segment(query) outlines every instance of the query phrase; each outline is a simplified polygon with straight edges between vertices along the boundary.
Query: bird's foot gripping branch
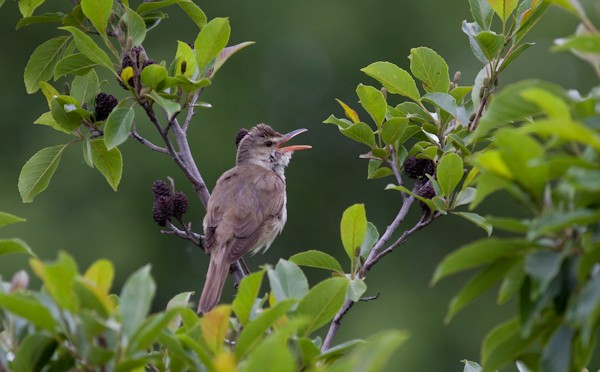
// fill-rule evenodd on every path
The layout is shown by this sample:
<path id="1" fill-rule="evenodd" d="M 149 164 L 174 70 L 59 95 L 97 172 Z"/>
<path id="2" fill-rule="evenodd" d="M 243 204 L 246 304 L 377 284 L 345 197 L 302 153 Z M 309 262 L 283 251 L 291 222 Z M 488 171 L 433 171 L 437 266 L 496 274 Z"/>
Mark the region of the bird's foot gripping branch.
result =
<path id="1" fill-rule="evenodd" d="M 17 182 L 23 202 L 29 202 L 47 188 L 66 149 L 80 142 L 85 163 L 99 171 L 116 191 L 124 167 L 119 146 L 131 138 L 150 150 L 170 157 L 191 183 L 201 204 L 208 209 L 202 236 L 183 218 L 189 203 L 173 186 L 158 181 L 153 188 L 155 200 L 153 218 L 170 233 L 209 250 L 215 275 L 209 277 L 205 300 L 200 300 L 201 317 L 191 307 L 192 292 L 181 293 L 155 313 L 149 314 L 156 287 L 148 265 L 129 276 L 118 296 L 112 292 L 113 263 L 99 259 L 82 273 L 69 253 L 60 253 L 56 262 L 43 262 L 19 239 L 0 239 L 0 255 L 19 253 L 30 255 L 30 271 L 42 281 L 42 290 L 29 289 L 29 275 L 21 271 L 0 286 L 0 370 L 153 370 L 264 371 L 381 369 L 394 349 L 407 338 L 404 332 L 389 330 L 364 340 L 351 340 L 334 346 L 335 337 L 354 304 L 378 297 L 367 295 L 366 276 L 379 261 L 405 243 L 409 237 L 441 217 L 458 216 L 476 224 L 490 236 L 494 227 L 513 236 L 487 238 L 467 245 L 449 254 L 438 266 L 432 282 L 466 269 L 481 268 L 450 303 L 448 319 L 495 284 L 500 282 L 499 303 L 515 299 L 519 314 L 494 328 L 484 340 L 479 364 L 467 361 L 464 369 L 492 371 L 516 360 L 519 370 L 580 371 L 591 359 L 598 332 L 600 308 L 598 214 L 600 139 L 598 128 L 600 99 L 596 89 L 589 94 L 573 94 L 553 84 L 528 79 L 497 91 L 501 74 L 533 44 L 522 40 L 554 2 L 582 21 L 577 34 L 557 43 L 556 51 L 573 50 L 598 70 L 598 32 L 577 1 L 524 1 L 469 0 L 473 21 L 461 25 L 474 55 L 484 66 L 471 83 L 463 84 L 460 72 L 452 75 L 445 60 L 433 50 L 422 46 L 411 50 L 407 70 L 389 62 L 375 62 L 361 70 L 379 86 L 359 85 L 356 90 L 364 115 L 339 100 L 346 118 L 329 117 L 324 123 L 335 125 L 341 133 L 367 147 L 368 179 L 391 177 L 389 197 L 399 207 L 395 217 L 381 233 L 367 218 L 365 205 L 355 204 L 343 213 L 340 226 L 341 246 L 349 259 L 345 267 L 330 254 L 315 250 L 299 253 L 272 266 L 268 265 L 242 279 L 232 304 L 217 304 L 227 268 L 247 251 L 268 246 L 286 219 L 280 189 L 290 152 L 305 149 L 302 145 L 281 146 L 297 132 L 282 136 L 264 125 L 238 134 L 238 165 L 257 166 L 267 176 L 250 178 L 265 183 L 260 199 L 270 212 L 269 229 L 250 229 L 231 247 L 222 242 L 229 236 L 219 223 L 241 219 L 255 227 L 268 221 L 255 216 L 256 206 L 245 206 L 248 214 L 226 219 L 218 212 L 227 209 L 227 181 L 244 175 L 244 169 L 225 174 L 211 199 L 186 137 L 198 109 L 211 106 L 198 101 L 226 60 L 250 42 L 229 46 L 230 22 L 224 18 L 209 19 L 192 0 L 145 1 L 135 7 L 127 1 L 99 0 L 72 1 L 67 12 L 39 13 L 37 9 L 44 1 L 17 1 L 23 17 L 17 28 L 44 22 L 59 22 L 58 34 L 35 49 L 24 71 L 27 93 L 43 92 L 49 107 L 36 121 L 68 136 L 65 144 L 41 149 L 26 162 Z M 176 42 L 177 51 L 169 61 L 157 62 L 143 45 L 147 34 L 160 26 L 168 6 L 178 6 L 199 29 L 192 44 Z M 471 210 L 496 191 L 502 191 L 522 206 L 525 216 L 481 216 Z M 327 270 L 332 276 L 310 287 L 301 266 Z M 102 71 L 118 84 L 114 93 L 100 92 Z M 0 226 L 23 220 L 2 212 Z M 50 79 L 65 81 L 68 88 L 59 93 Z M 158 135 L 155 143 L 143 134 L 150 129 Z M 419 202 L 419 219 L 408 213 Z M 318 332 L 328 325 L 324 340 Z"/>

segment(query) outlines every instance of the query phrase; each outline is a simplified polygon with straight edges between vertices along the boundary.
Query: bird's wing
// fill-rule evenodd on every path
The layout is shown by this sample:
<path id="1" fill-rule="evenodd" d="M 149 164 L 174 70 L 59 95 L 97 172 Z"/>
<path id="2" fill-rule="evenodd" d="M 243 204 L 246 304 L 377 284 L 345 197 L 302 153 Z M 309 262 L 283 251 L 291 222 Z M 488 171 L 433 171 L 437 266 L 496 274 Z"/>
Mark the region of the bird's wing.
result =
<path id="1" fill-rule="evenodd" d="M 233 262 L 249 251 L 255 249 L 267 220 L 274 218 L 279 218 L 285 201 L 285 183 L 275 172 L 256 165 L 243 165 L 235 168 L 223 174 L 217 183 L 210 199 L 204 223 L 206 247 L 208 251 L 218 244 L 223 244 L 229 247 L 228 261 Z M 219 200 L 214 204 L 210 200 Z"/>

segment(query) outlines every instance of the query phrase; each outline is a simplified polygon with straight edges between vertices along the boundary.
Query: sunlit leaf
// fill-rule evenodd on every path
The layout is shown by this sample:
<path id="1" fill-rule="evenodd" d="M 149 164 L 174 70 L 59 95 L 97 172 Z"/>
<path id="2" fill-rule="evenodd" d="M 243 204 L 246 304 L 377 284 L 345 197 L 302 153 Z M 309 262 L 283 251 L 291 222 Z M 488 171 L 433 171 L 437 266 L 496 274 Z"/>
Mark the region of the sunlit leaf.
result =
<path id="1" fill-rule="evenodd" d="M 104 129 L 104 139 L 106 147 L 109 151 L 125 142 L 128 139 L 134 119 L 135 111 L 130 107 L 116 107 L 108 116 Z"/>
<path id="2" fill-rule="evenodd" d="M 80 0 L 81 8 L 84 14 L 92 23 L 96 29 L 100 34 L 105 34 L 113 4 L 113 0 Z"/>
<path id="3" fill-rule="evenodd" d="M 496 13 L 501 19 L 505 23 L 511 14 L 516 8 L 518 4 L 518 0 L 488 0 L 489 4 Z"/>
<path id="4" fill-rule="evenodd" d="M 227 44 L 230 34 L 230 28 L 229 21 L 225 18 L 214 18 L 203 27 L 194 43 L 198 67 L 201 73 L 211 60 L 217 57 Z M 203 74 L 202 77 L 211 75 L 209 73 Z"/>
<path id="5" fill-rule="evenodd" d="M 444 154 L 440 160 L 436 169 L 436 178 L 440 186 L 441 196 L 450 196 L 462 178 L 463 176 L 463 162 L 460 156 L 452 152 Z"/>
<path id="6" fill-rule="evenodd" d="M 381 92 L 381 91 L 371 86 L 367 86 L 360 83 L 356 90 L 358 96 L 363 107 L 369 114 L 377 125 L 377 127 L 381 127 L 386 114 L 387 108 L 387 104 L 385 98 Z"/>
<path id="7" fill-rule="evenodd" d="M 27 93 L 31 94 L 36 92 L 39 89 L 38 82 L 47 81 L 52 77 L 55 67 L 59 61 L 67 45 L 70 41 L 70 38 L 66 36 L 61 36 L 50 39 L 38 46 L 32 54 L 25 68 L 24 79 Z"/>
<path id="8" fill-rule="evenodd" d="M 380 82 L 386 89 L 389 93 L 402 95 L 416 101 L 420 101 L 420 94 L 413 79 L 408 72 L 389 62 L 375 62 L 360 70 Z"/>
<path id="9" fill-rule="evenodd" d="M 46 189 L 60 161 L 62 153 L 67 146 L 66 144 L 42 149 L 32 156 L 24 165 L 20 173 L 18 183 L 18 188 L 22 199 L 24 203 L 32 202 L 34 197 Z"/>
<path id="10" fill-rule="evenodd" d="M 341 234 L 341 239 L 345 250 L 353 265 L 355 259 L 357 254 L 357 250 L 359 250 L 365 238 L 367 227 L 367 221 L 365 208 L 364 204 L 355 204 L 345 210 L 342 216 L 340 228 Z"/>
<path id="11" fill-rule="evenodd" d="M 258 295 L 264 274 L 264 271 L 260 270 L 245 277 L 241 282 L 238 289 L 237 294 L 232 304 L 233 311 L 243 327 L 248 323 L 253 306 Z"/>
<path id="12" fill-rule="evenodd" d="M 122 156 L 118 148 L 113 148 L 112 150 L 108 150 L 103 139 L 90 140 L 90 144 L 93 163 L 98 170 L 105 178 L 111 187 L 116 191 L 121 179 L 123 165 Z"/>
<path id="13" fill-rule="evenodd" d="M 289 261 L 301 266 L 304 266 L 318 268 L 329 270 L 340 273 L 343 273 L 343 270 L 339 262 L 333 257 L 326 253 L 315 250 L 309 250 L 294 255 L 289 258 Z"/>
<path id="14" fill-rule="evenodd" d="M 440 55 L 433 50 L 425 47 L 420 47 L 411 49 L 409 57 L 410 61 L 410 69 L 414 76 L 421 81 L 426 92 L 431 93 L 436 92 L 447 93 L 449 89 L 450 81 L 447 63 L 445 61 Z"/>

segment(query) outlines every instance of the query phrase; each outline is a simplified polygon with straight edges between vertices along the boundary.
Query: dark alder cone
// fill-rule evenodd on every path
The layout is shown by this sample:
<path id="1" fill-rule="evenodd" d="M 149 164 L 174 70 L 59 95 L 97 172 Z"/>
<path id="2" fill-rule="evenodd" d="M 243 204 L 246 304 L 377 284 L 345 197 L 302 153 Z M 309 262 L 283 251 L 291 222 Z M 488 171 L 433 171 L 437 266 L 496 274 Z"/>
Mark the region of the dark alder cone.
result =
<path id="1" fill-rule="evenodd" d="M 426 177 L 425 174 L 434 175 L 435 171 L 435 165 L 433 161 L 429 159 L 410 157 L 405 161 L 405 172 L 410 178 L 417 179 L 422 179 Z"/>
<path id="2" fill-rule="evenodd" d="M 178 191 L 172 196 L 173 210 L 173 216 L 178 219 L 181 219 L 183 215 L 187 212 L 189 204 L 186 196 L 182 191 Z"/>
<path id="3" fill-rule="evenodd" d="M 171 192 L 168 186 L 165 181 L 161 180 L 155 180 L 152 186 L 152 192 L 155 200 L 161 196 L 166 197 L 170 197 L 171 193 Z"/>
<path id="4" fill-rule="evenodd" d="M 237 148 L 242 139 L 247 135 L 249 131 L 247 129 L 243 128 L 239 130 L 236 136 L 236 139 L 235 142 Z"/>
<path id="5" fill-rule="evenodd" d="M 118 104 L 118 100 L 115 96 L 105 93 L 99 93 L 95 99 L 95 121 L 103 121 L 107 119 L 109 115 L 112 111 Z"/>
<path id="6" fill-rule="evenodd" d="M 173 206 L 173 202 L 170 196 L 159 196 L 154 200 L 152 215 L 153 213 L 153 218 L 156 223 L 161 226 L 165 226 L 167 221 L 173 216 L 174 207 Z"/>
<path id="7" fill-rule="evenodd" d="M 427 199 L 431 199 L 436 196 L 435 190 L 434 189 L 430 182 L 426 182 L 419 187 L 416 192 L 417 195 Z M 425 202 L 419 201 L 420 206 L 423 211 L 427 213 L 431 211 L 430 210 L 429 207 L 424 203 Z"/>

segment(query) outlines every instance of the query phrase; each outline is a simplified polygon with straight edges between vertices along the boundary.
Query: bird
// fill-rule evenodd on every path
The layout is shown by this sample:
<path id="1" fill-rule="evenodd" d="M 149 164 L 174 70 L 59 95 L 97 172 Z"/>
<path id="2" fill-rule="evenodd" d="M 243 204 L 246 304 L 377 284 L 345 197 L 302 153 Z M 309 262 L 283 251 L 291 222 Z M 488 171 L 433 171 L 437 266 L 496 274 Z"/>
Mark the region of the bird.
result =
<path id="1" fill-rule="evenodd" d="M 258 124 L 249 130 L 240 129 L 236 141 L 238 145 L 235 166 L 220 176 L 208 201 L 206 214 L 203 221 L 205 250 L 211 255 L 205 282 L 198 305 L 198 313 L 206 314 L 218 304 L 230 266 L 247 253 L 254 254 L 262 250 L 266 251 L 283 228 L 287 220 L 286 199 L 286 185 L 284 171 L 295 151 L 310 149 L 309 145 L 298 145 L 282 146 L 289 140 L 308 129 L 298 129 L 282 135 L 266 124 Z"/>

